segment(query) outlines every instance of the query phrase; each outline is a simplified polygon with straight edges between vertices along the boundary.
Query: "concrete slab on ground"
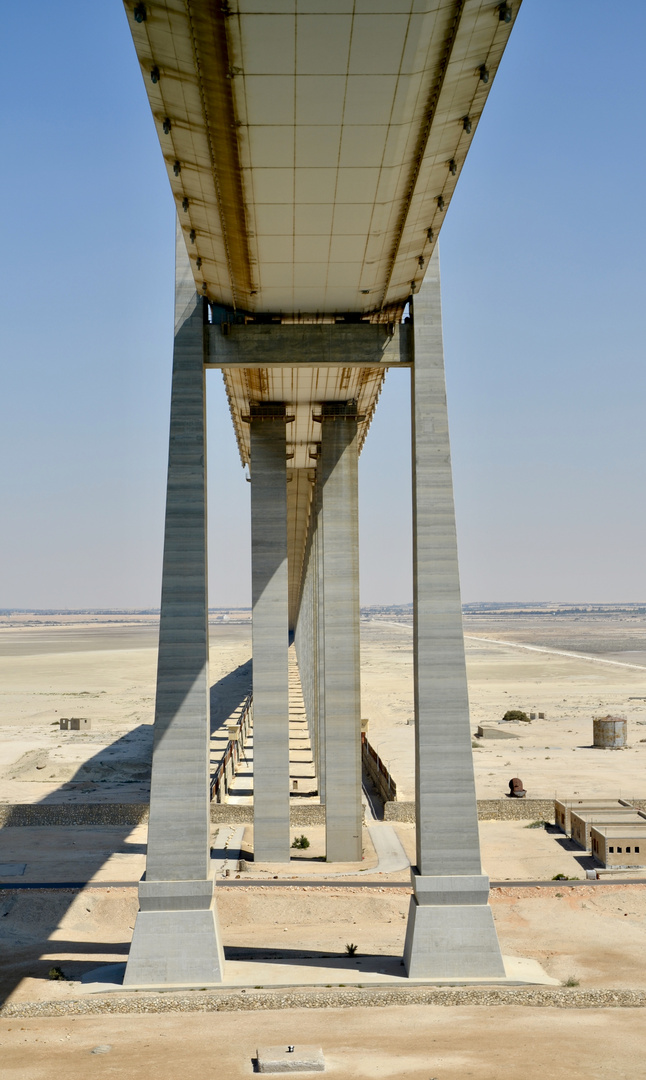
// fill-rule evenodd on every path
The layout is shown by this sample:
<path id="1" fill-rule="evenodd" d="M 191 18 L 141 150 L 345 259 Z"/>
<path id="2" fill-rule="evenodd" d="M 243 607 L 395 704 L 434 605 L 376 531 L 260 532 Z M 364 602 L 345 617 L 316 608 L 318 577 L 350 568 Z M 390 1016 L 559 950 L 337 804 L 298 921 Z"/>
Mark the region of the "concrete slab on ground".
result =
<path id="1" fill-rule="evenodd" d="M 295 1072 L 321 1072 L 325 1070 L 325 1064 L 323 1052 L 321 1047 L 301 1045 L 289 1045 L 286 1046 L 259 1047 L 256 1052 L 257 1072 L 268 1074 L 279 1074 Z"/>
<path id="2" fill-rule="evenodd" d="M 504 956 L 505 976 L 498 978 L 473 978 L 411 979 L 404 974 L 402 959 L 398 956 L 368 955 L 354 958 L 324 956 L 319 959 L 308 956 L 295 963 L 280 959 L 270 962 L 226 960 L 224 982 L 209 985 L 233 989 L 283 989 L 307 986 L 330 987 L 335 986 L 384 987 L 420 985 L 478 986 L 485 985 L 508 986 L 537 985 L 560 985 L 559 980 L 549 977 L 536 959 Z M 109 964 L 89 971 L 82 979 L 82 993 L 87 994 L 116 992 L 123 993 L 122 976 L 126 964 Z M 155 990 L 152 985 L 128 987 L 128 990 Z M 190 989 L 188 983 L 163 989 Z"/>

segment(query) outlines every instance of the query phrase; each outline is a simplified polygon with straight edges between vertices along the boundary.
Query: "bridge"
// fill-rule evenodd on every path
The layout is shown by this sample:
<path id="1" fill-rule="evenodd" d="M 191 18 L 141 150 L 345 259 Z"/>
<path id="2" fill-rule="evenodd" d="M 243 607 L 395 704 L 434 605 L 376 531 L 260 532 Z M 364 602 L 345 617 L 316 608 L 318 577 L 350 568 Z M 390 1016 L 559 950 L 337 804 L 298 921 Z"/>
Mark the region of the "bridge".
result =
<path id="1" fill-rule="evenodd" d="M 254 737 L 254 850 L 258 862 L 289 861 L 289 744 L 287 655 L 289 634 L 294 635 L 325 821 L 327 860 L 349 863 L 361 859 L 361 806 L 357 464 L 388 367 L 410 367 L 412 388 L 417 854 L 404 961 L 410 978 L 505 977 L 480 864 L 462 628 L 442 345 L 438 237 L 516 17 L 521 0 L 125 0 L 125 8 L 177 211 L 175 332 L 158 676 L 147 866 L 126 977 L 128 986 L 217 985 L 226 977 L 209 870 L 208 731 L 208 606 L 206 580 L 205 369 L 222 369 L 241 460 L 251 477 Z"/>

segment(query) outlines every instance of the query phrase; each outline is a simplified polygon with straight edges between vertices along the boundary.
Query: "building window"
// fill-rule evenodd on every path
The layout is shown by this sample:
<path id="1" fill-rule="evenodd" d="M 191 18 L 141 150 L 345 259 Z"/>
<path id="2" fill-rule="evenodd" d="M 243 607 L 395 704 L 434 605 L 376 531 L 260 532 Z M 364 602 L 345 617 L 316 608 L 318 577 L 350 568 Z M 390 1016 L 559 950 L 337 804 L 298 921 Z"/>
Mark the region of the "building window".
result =
<path id="1" fill-rule="evenodd" d="M 630 853 L 631 851 L 631 850 L 630 846 L 627 846 L 626 849 L 626 853 Z"/>
<path id="2" fill-rule="evenodd" d="M 617 853 L 622 853 L 622 848 L 618 846 L 617 847 Z"/>
<path id="3" fill-rule="evenodd" d="M 609 852 L 610 853 L 614 853 L 614 846 L 609 846 L 608 850 Z"/>
<path id="4" fill-rule="evenodd" d="M 634 853 L 640 853 L 640 848 L 639 846 L 635 846 L 634 851 Z"/>

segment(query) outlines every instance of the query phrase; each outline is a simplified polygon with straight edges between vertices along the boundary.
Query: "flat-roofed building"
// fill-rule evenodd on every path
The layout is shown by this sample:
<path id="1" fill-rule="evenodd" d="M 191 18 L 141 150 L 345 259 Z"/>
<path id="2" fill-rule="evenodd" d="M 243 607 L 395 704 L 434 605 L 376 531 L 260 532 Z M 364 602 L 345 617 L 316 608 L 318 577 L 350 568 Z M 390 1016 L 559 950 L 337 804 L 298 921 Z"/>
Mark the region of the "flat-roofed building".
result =
<path id="1" fill-rule="evenodd" d="M 621 824 L 603 825 L 599 824 L 591 826 L 591 844 L 592 856 L 606 867 L 646 867 L 646 819 L 641 824 Z"/>
<path id="2" fill-rule="evenodd" d="M 594 810 L 617 809 L 623 806 L 630 808 L 631 804 L 624 800 L 607 798 L 592 798 L 555 800 L 554 804 L 555 824 L 570 836 L 571 831 L 571 811 L 594 809 Z"/>
<path id="3" fill-rule="evenodd" d="M 621 827 L 631 825 L 646 824 L 646 814 L 631 807 L 627 807 L 610 810 L 594 809 L 575 812 L 571 808 L 571 838 L 582 848 L 586 851 L 590 849 L 590 831 L 592 826 L 596 824 L 602 825 L 616 825 Z"/>

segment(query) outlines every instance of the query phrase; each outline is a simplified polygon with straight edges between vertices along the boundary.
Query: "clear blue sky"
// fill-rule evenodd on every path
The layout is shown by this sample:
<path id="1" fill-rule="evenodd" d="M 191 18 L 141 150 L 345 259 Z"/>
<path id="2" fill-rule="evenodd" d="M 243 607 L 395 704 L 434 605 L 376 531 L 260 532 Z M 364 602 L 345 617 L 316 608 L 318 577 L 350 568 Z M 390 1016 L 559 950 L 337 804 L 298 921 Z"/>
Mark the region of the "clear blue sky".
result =
<path id="1" fill-rule="evenodd" d="M 646 6 L 642 0 L 525 0 L 442 232 L 445 344 L 464 600 L 645 601 L 646 500 L 644 316 L 646 305 L 644 149 Z M 80 5 L 72 0 L 35 0 L 4 9 L 1 71 L 3 206 L 0 304 L 3 334 L 0 405 L 2 539 L 0 566 L 0 607 L 157 607 L 159 600 L 172 336 L 174 210 L 126 20 L 119 0 Z M 408 396 L 406 372 L 390 374 L 361 462 L 362 602 L 402 603 L 411 599 Z M 248 497 L 217 372 L 209 372 L 210 601 L 213 606 L 249 603 Z"/>

